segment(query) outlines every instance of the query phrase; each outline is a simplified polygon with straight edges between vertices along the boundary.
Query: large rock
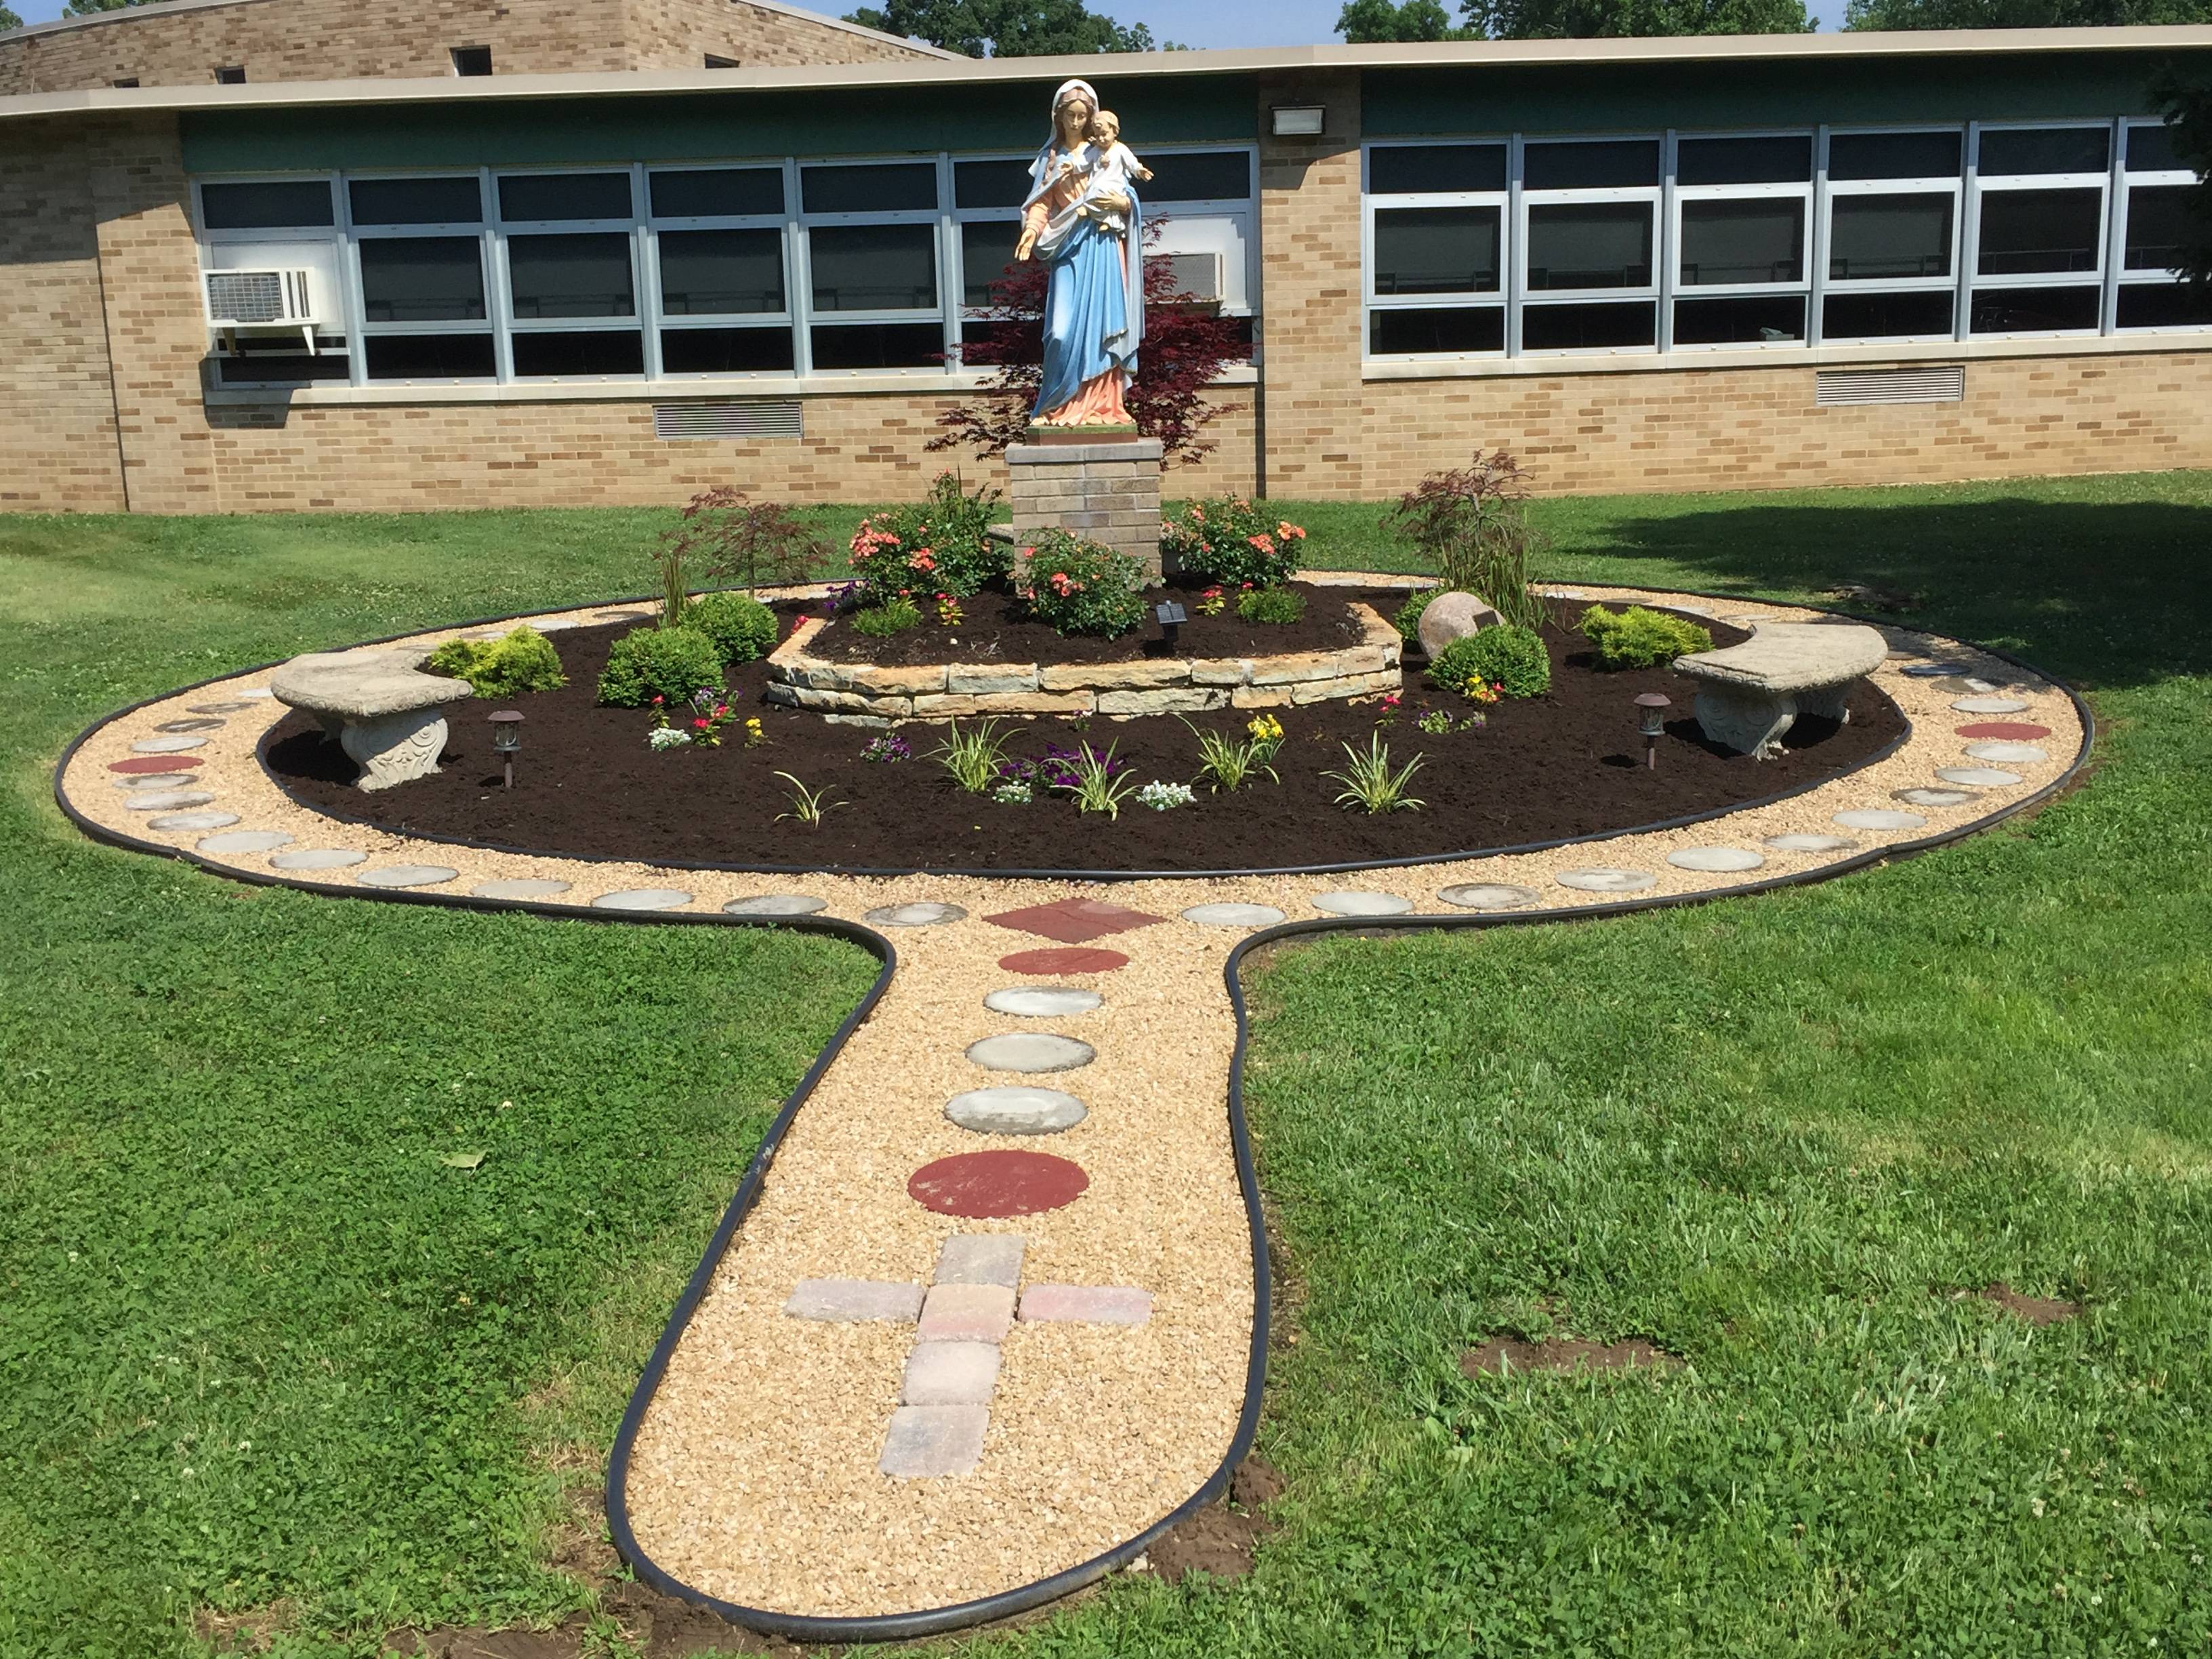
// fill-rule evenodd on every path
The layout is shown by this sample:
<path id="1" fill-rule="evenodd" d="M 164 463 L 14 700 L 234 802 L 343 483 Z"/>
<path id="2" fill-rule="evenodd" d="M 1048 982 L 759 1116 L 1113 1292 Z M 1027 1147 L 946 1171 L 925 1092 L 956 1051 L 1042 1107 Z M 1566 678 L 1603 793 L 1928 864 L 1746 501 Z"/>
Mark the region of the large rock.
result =
<path id="1" fill-rule="evenodd" d="M 1451 643 L 1486 628 L 1499 626 L 1503 619 L 1492 605 L 1471 593 L 1454 591 L 1438 594 L 1422 612 L 1417 634 L 1424 648 L 1432 659 Z"/>

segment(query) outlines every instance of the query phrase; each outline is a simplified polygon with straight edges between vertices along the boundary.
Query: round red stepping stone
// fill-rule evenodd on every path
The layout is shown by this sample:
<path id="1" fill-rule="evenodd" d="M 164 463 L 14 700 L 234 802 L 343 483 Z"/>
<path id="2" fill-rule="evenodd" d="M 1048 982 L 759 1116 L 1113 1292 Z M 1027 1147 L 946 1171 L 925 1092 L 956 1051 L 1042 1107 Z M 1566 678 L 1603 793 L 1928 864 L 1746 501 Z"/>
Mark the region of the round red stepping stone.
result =
<path id="1" fill-rule="evenodd" d="M 1024 1151 L 996 1150 L 956 1154 L 928 1164 L 915 1172 L 908 1182 L 908 1195 L 933 1212 L 968 1218 L 996 1218 L 1036 1213 L 1062 1207 L 1079 1196 L 1089 1186 L 1088 1176 L 1077 1164 L 1062 1158 Z"/>
<path id="2" fill-rule="evenodd" d="M 166 773 L 203 764 L 202 757 L 175 755 L 153 755 L 131 757 L 108 763 L 108 770 L 119 774 Z"/>
<path id="3" fill-rule="evenodd" d="M 1054 947 L 1014 952 L 1000 959 L 999 966 L 1008 972 L 1028 975 L 1066 975 L 1109 972 L 1127 965 L 1130 959 L 1123 953 L 1103 948 Z"/>
<path id="4" fill-rule="evenodd" d="M 2051 729 L 2045 726 L 2026 722 L 1997 720 L 1967 724 L 1956 728 L 1957 734 L 1966 738 L 2029 741 L 2051 736 Z"/>

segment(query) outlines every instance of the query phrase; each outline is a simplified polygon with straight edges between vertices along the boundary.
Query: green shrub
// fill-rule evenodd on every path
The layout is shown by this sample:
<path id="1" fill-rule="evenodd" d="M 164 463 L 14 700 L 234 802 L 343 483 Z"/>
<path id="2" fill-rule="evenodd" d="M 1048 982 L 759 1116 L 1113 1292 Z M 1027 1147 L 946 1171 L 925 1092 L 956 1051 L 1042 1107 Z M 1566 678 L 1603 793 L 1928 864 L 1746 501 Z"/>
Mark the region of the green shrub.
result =
<path id="1" fill-rule="evenodd" d="M 902 597 L 894 596 L 884 603 L 860 610 L 852 615 L 851 623 L 855 630 L 869 637 L 887 637 L 918 626 L 922 619 L 920 610 L 912 601 Z"/>
<path id="2" fill-rule="evenodd" d="M 1306 609 L 1306 597 L 1290 587 L 1253 588 L 1240 594 L 1237 607 L 1239 617 L 1249 623 L 1270 625 L 1289 625 L 1301 619 Z"/>
<path id="3" fill-rule="evenodd" d="M 1427 608 L 1443 590 L 1432 589 L 1414 592 L 1399 609 L 1392 620 L 1403 641 L 1409 645 L 1419 643 L 1419 624 Z"/>
<path id="4" fill-rule="evenodd" d="M 1714 642 L 1708 629 L 1688 620 L 1637 605 L 1620 612 L 1610 611 L 1601 605 L 1591 605 L 1581 617 L 1581 631 L 1595 644 L 1601 664 L 1607 669 L 1648 668 L 1673 661 L 1675 658 L 1711 650 Z"/>
<path id="5" fill-rule="evenodd" d="M 436 648 L 426 665 L 430 672 L 466 680 L 478 697 L 498 699 L 557 689 L 567 682 L 553 643 L 535 629 L 521 625 L 495 641 L 452 640 Z"/>
<path id="6" fill-rule="evenodd" d="M 1306 535 L 1303 527 L 1259 511 L 1248 499 L 1223 497 L 1194 503 L 1163 523 L 1162 555 L 1167 567 L 1227 586 L 1278 587 L 1287 582 L 1298 567 Z"/>
<path id="7" fill-rule="evenodd" d="M 1532 629 L 1511 625 L 1487 628 L 1452 642 L 1431 661 L 1427 673 L 1431 684 L 1443 690 L 1464 691 L 1471 681 L 1496 686 L 1504 696 L 1517 698 L 1540 696 L 1550 688 L 1551 671 L 1547 651 L 1540 635 Z"/>
<path id="8" fill-rule="evenodd" d="M 702 633 L 715 641 L 725 662 L 751 662 L 775 648 L 780 630 L 777 620 L 769 607 L 749 594 L 733 592 L 714 592 L 691 599 L 686 610 L 683 625 Z"/>
<path id="9" fill-rule="evenodd" d="M 658 695 L 671 702 L 687 700 L 698 690 L 723 686 L 720 649 L 708 635 L 688 626 L 637 629 L 616 641 L 598 685 L 599 702 L 617 707 L 642 707 Z"/>
<path id="10" fill-rule="evenodd" d="M 1115 637 L 1138 627 L 1146 610 L 1139 592 L 1146 573 L 1137 560 L 1057 528 L 1046 532 L 1030 550 L 1019 592 L 1033 614 L 1061 634 Z"/>

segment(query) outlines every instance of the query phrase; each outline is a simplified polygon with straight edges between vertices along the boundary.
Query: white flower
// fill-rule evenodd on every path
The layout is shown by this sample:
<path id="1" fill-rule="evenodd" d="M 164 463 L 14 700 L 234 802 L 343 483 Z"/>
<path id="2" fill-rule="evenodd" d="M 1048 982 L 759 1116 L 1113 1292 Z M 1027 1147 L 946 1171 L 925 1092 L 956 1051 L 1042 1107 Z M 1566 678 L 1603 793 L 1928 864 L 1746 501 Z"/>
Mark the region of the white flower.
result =
<path id="1" fill-rule="evenodd" d="M 1136 793 L 1139 803 L 1155 811 L 1164 811 L 1191 804 L 1194 798 L 1193 787 L 1184 783 L 1154 781 L 1139 788 Z"/>
<path id="2" fill-rule="evenodd" d="M 675 747 L 687 745 L 690 741 L 689 734 L 679 729 L 672 727 L 658 727 L 648 732 L 648 744 L 654 751 L 663 751 Z"/>

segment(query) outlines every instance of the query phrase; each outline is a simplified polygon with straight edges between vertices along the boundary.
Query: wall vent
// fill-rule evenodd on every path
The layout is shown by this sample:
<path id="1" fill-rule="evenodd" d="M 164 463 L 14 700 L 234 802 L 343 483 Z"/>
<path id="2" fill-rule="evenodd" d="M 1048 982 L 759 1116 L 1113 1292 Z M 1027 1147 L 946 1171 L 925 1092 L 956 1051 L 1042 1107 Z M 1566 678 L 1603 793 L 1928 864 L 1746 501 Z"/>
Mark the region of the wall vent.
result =
<path id="1" fill-rule="evenodd" d="M 802 404 L 797 399 L 750 399 L 735 401 L 654 404 L 653 415 L 657 439 L 676 441 L 775 437 L 793 438 L 803 437 Z"/>
<path id="2" fill-rule="evenodd" d="M 1816 372 L 1816 405 L 1824 406 L 1962 402 L 1966 371 L 1961 364 L 1917 369 L 1882 370 L 1823 370 Z"/>

